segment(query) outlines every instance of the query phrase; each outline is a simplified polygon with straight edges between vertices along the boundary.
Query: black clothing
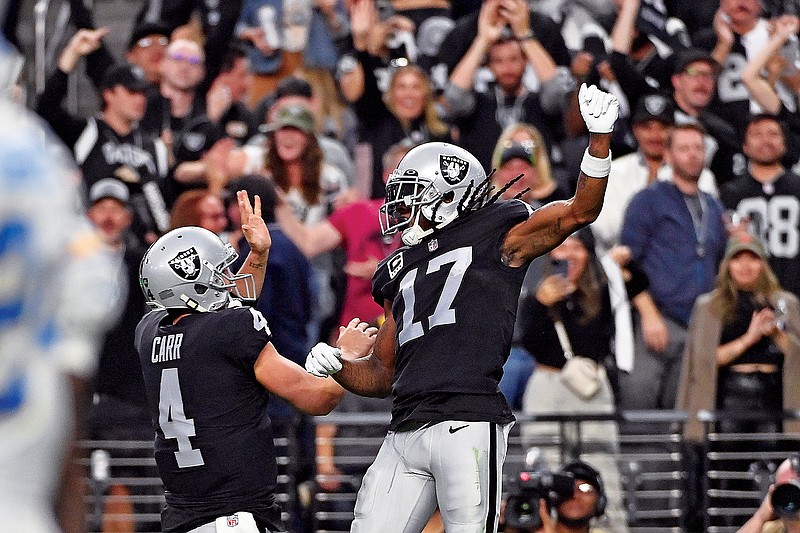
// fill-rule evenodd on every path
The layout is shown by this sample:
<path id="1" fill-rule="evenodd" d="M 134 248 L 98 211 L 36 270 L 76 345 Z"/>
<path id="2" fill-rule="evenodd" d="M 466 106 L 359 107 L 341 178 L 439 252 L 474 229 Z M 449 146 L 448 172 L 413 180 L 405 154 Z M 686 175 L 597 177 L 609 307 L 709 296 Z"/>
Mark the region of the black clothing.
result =
<path id="1" fill-rule="evenodd" d="M 233 307 L 214 312 L 189 314 L 173 325 L 166 311 L 153 311 L 143 318 L 136 331 L 136 347 L 139 352 L 151 416 L 156 427 L 155 457 L 166 491 L 166 507 L 161 515 L 164 532 L 184 531 L 238 511 L 252 512 L 258 520 L 272 524 L 271 530 L 281 530 L 274 492 L 277 481 L 277 468 L 269 417 L 265 412 L 269 394 L 256 379 L 254 365 L 260 353 L 270 340 L 271 334 L 262 315 L 250 307 Z"/>
<path id="2" fill-rule="evenodd" d="M 555 317 L 560 317 L 568 335 L 570 343 L 575 354 L 603 364 L 609 354 L 614 330 L 614 320 L 607 286 L 603 284 L 600 289 L 601 295 L 601 310 L 594 318 L 584 323 L 585 317 L 576 291 L 555 305 L 552 312 L 534 297 L 529 298 L 523 311 L 529 324 L 523 333 L 521 344 L 529 353 L 533 354 L 537 363 L 561 369 L 567 363 L 554 326 Z"/>
<path id="3" fill-rule="evenodd" d="M 738 291 L 737 304 L 732 319 L 724 324 L 720 339 L 720 345 L 726 344 L 742 336 L 747 332 L 753 313 L 770 306 L 765 302 L 759 302 L 754 298 L 752 293 Z M 782 366 L 783 362 L 782 353 L 774 347 L 771 338 L 764 336 L 756 343 L 748 348 L 741 356 L 730 363 L 730 365 L 758 363 L 759 364 L 770 364 Z"/>
<path id="4" fill-rule="evenodd" d="M 442 41 L 437 58 L 438 63 L 446 65 L 448 76 L 466 53 L 478 32 L 478 25 L 479 9 L 470 14 L 458 20 L 455 26 Z M 571 56 L 561 34 L 559 26 L 549 16 L 536 12 L 530 12 L 531 29 L 557 65 L 569 66 L 571 62 Z"/>
<path id="5" fill-rule="evenodd" d="M 380 263 L 373 278 L 373 296 L 380 305 L 390 300 L 397 329 L 393 392 L 392 430 L 403 422 L 452 420 L 485 421 L 503 424 L 513 421 L 513 416 L 498 387 L 503 365 L 509 354 L 518 298 L 527 267 L 511 268 L 501 262 L 500 249 L 506 234 L 513 226 L 527 218 L 531 212 L 529 206 L 517 200 L 491 204 L 437 231 L 416 246 L 400 248 Z"/>
<path id="6" fill-rule="evenodd" d="M 563 119 L 561 114 L 555 115 L 546 114 L 541 107 L 538 93 L 525 92 L 517 97 L 507 97 L 497 85 L 492 82 L 485 92 L 474 91 L 475 105 L 473 112 L 469 116 L 454 120 L 454 125 L 458 127 L 460 135 L 457 143 L 474 155 L 485 169 L 491 169 L 493 151 L 505 125 L 498 120 L 500 109 L 505 109 L 515 118 L 512 122 L 531 124 L 541 132 L 548 151 L 556 141 L 563 137 Z"/>
<path id="7" fill-rule="evenodd" d="M 146 396 L 139 357 L 134 345 L 135 332 L 137 325 L 146 312 L 145 296 L 139 285 L 139 268 L 144 252 L 142 248 L 129 246 L 124 250 L 123 261 L 126 269 L 127 295 L 123 313 L 118 324 L 106 334 L 100 353 L 98 369 L 95 380 L 95 392 L 101 395 L 109 395 L 146 409 Z"/>
<path id="8" fill-rule="evenodd" d="M 735 210 L 738 214 L 749 218 L 765 246 L 769 255 L 768 260 L 782 287 L 800 296 L 800 176 L 787 171 L 769 185 L 763 185 L 748 174 L 743 175 L 721 188 L 720 199 L 725 208 Z"/>
<path id="9" fill-rule="evenodd" d="M 381 59 L 364 52 L 358 52 L 356 56 L 362 65 L 364 73 L 364 89 L 360 98 L 352 104 L 358 120 L 359 142 L 369 144 L 372 151 L 372 177 L 371 198 L 385 198 L 385 184 L 383 178 L 383 169 L 382 158 L 391 146 L 409 137 L 416 143 L 432 141 L 450 142 L 449 133 L 442 135 L 435 135 L 429 131 L 424 122 L 424 115 L 413 121 L 409 128 L 405 128 L 385 104 L 376 75 L 383 67 Z"/>
<path id="10" fill-rule="evenodd" d="M 90 186 L 101 179 L 114 177 L 124 182 L 129 189 L 131 206 L 134 213 L 132 232 L 143 242 L 143 235 L 149 231 L 162 233 L 168 229 L 168 215 L 160 187 L 167 172 L 167 154 L 163 143 L 144 134 L 140 128 L 135 128 L 127 135 L 121 136 L 100 117 L 82 118 L 74 117 L 61 106 L 67 91 L 68 75 L 57 68 L 48 80 L 35 110 L 48 122 L 55 133 L 71 150 L 82 171 L 82 182 L 87 201 Z"/>

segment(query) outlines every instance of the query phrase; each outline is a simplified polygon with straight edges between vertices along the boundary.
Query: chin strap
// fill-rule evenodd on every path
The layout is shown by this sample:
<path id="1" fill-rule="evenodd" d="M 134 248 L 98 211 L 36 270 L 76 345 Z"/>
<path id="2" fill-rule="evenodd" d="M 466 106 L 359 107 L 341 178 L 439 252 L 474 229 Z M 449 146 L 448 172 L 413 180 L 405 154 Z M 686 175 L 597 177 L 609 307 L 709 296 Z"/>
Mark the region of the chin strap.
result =
<path id="1" fill-rule="evenodd" d="M 413 246 L 418 244 L 427 236 L 433 233 L 433 228 L 424 231 L 419 225 L 419 220 L 421 212 L 418 208 L 416 214 L 414 215 L 415 219 L 413 224 L 404 230 L 401 235 L 401 239 L 404 244 L 408 246 Z"/>

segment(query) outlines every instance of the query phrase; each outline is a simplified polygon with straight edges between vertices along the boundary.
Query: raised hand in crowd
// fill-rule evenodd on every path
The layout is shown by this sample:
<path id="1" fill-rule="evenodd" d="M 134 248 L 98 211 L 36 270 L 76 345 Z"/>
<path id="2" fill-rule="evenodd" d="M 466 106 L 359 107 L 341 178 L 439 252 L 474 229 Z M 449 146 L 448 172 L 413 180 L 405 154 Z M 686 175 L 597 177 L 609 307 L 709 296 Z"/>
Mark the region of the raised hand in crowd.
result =
<path id="1" fill-rule="evenodd" d="M 368 51 L 369 37 L 371 29 L 379 24 L 379 20 L 377 11 L 373 2 L 365 1 L 351 3 L 350 16 L 351 32 L 354 48 L 358 51 Z"/>
<path id="2" fill-rule="evenodd" d="M 97 50 L 101 44 L 101 40 L 109 33 L 110 29 L 105 27 L 93 30 L 87 29 L 80 29 L 72 37 L 60 56 L 58 63 L 58 68 L 66 73 L 70 73 L 81 58 Z"/>
<path id="3" fill-rule="evenodd" d="M 553 274 L 544 278 L 539 287 L 536 293 L 536 299 L 545 306 L 550 307 L 563 300 L 571 294 L 577 289 L 576 285 L 566 277 L 560 274 Z"/>
<path id="4" fill-rule="evenodd" d="M 526 0 L 499 0 L 498 14 L 510 25 L 512 32 L 516 38 L 522 38 L 531 35 L 530 14 Z"/>

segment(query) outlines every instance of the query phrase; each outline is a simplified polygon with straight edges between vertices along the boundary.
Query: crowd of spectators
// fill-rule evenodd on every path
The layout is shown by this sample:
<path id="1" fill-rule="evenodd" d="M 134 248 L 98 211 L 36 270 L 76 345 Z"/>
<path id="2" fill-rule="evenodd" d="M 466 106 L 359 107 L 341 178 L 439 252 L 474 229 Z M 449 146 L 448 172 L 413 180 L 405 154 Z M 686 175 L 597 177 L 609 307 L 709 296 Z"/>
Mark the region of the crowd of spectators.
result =
<path id="1" fill-rule="evenodd" d="M 596 84 L 620 99 L 606 203 L 596 223 L 530 267 L 522 295 L 514 345 L 501 386 L 513 408 L 532 413 L 612 412 L 616 409 L 761 409 L 772 412 L 800 407 L 786 371 L 798 365 L 800 272 L 800 118 L 800 52 L 796 3 L 731 0 L 712 2 L 493 0 L 247 0 L 216 2 L 172 0 L 146 2 L 131 17 L 124 57 L 115 58 L 106 42 L 111 37 L 81 0 L 70 0 L 73 33 L 48 72 L 43 91 L 28 102 L 68 148 L 80 170 L 80 186 L 86 213 L 130 270 L 124 318 L 103 344 L 90 418 L 92 437 L 138 438 L 147 432 L 143 390 L 132 352 L 132 327 L 145 311 L 136 282 L 137 263 L 145 248 L 168 229 L 194 224 L 212 230 L 247 255 L 246 242 L 237 231 L 235 190 L 259 194 L 273 240 L 264 293 L 257 305 L 270 322 L 279 352 L 299 361 L 315 342 L 328 339 L 355 316 L 378 325 L 383 310 L 371 300 L 370 280 L 378 262 L 400 244 L 381 234 L 378 218 L 386 177 L 409 148 L 430 140 L 448 141 L 470 150 L 493 175 L 492 184 L 506 198 L 519 198 L 535 207 L 569 197 L 588 137 L 574 96 L 580 83 Z M 573 393 L 557 379 L 566 361 L 562 329 L 578 355 L 590 358 L 602 372 L 599 391 L 587 399 Z M 65 105 L 69 79 L 82 62 L 102 104 L 94 115 L 78 116 Z M 314 429 L 288 406 L 273 413 L 280 427 L 314 454 Z M 597 423 L 605 454 L 617 451 L 617 431 L 637 433 L 639 428 Z M 4 28 L 8 41 L 19 45 L 15 25 L 23 2 L 11 2 Z M 621 514 L 615 530 L 624 529 L 624 512 L 612 489 L 610 515 Z M 617 485 L 618 472 L 600 460 L 608 486 Z M 736 273 L 749 267 L 760 281 L 748 284 Z M 693 382 L 719 376 L 700 395 Z M 757 383 L 757 398 L 742 398 L 749 382 Z M 697 422 L 687 424 L 687 438 L 698 439 Z M 340 471 L 326 457 L 321 470 L 327 474 Z M 336 428 L 325 426 L 317 432 L 336 435 Z"/>

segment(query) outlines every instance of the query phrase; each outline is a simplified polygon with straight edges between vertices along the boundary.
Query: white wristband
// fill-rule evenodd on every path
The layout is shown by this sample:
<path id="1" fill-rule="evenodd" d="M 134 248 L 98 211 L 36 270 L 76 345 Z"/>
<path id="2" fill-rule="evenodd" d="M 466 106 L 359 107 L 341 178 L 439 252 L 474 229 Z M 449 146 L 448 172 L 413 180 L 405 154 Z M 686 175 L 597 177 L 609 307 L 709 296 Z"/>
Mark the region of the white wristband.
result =
<path id="1" fill-rule="evenodd" d="M 611 164 L 611 153 L 605 158 L 598 158 L 590 155 L 588 148 L 587 148 L 584 154 L 580 167 L 581 172 L 590 177 L 595 178 L 607 178 L 610 172 Z"/>

